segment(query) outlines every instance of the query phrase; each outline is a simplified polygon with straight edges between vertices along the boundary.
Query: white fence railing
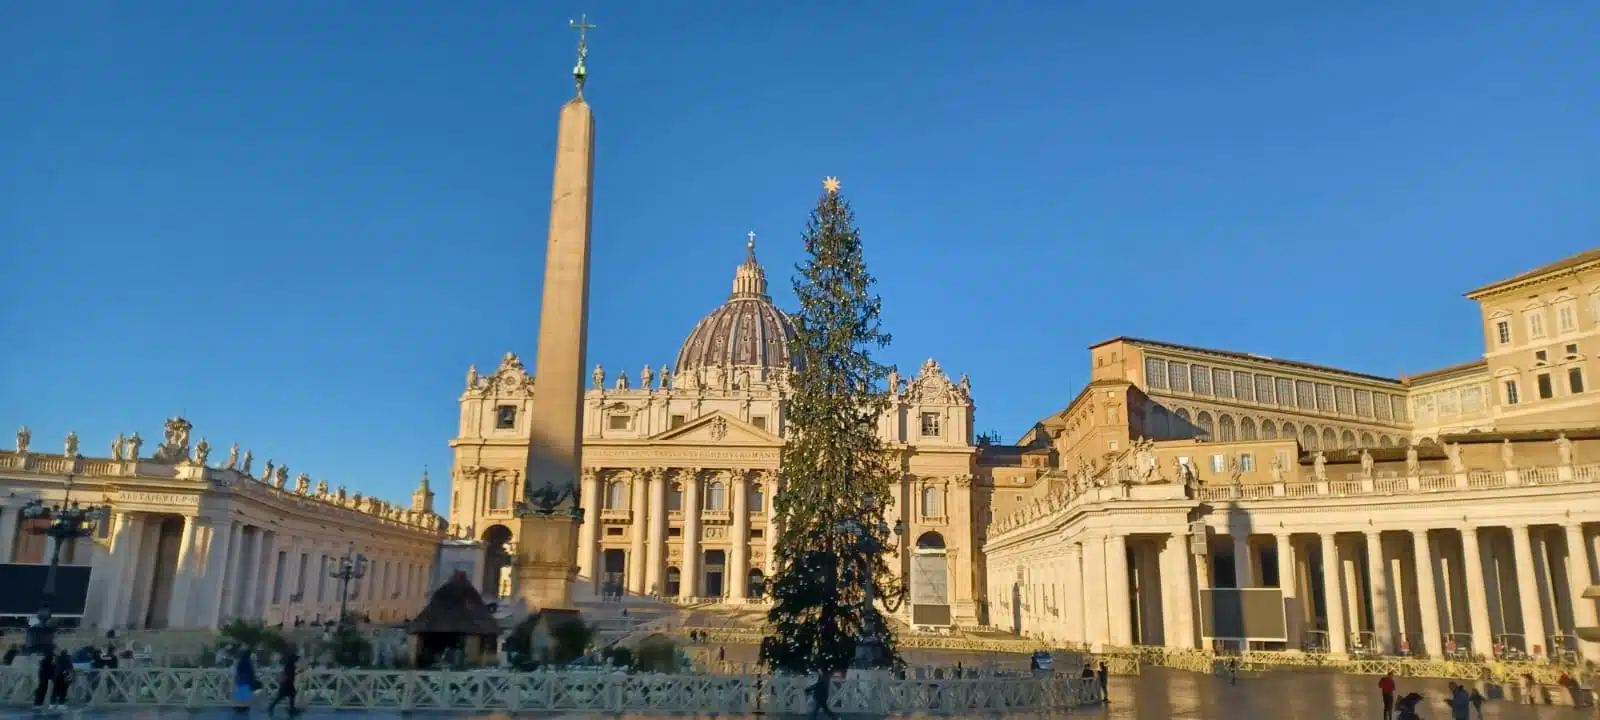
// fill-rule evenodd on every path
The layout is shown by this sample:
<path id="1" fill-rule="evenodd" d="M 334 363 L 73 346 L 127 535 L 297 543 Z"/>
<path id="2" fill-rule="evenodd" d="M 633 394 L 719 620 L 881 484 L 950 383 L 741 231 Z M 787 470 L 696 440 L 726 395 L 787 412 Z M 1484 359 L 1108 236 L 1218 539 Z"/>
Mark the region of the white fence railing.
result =
<path id="1" fill-rule="evenodd" d="M 813 679 L 799 676 L 626 674 L 610 672 L 568 672 L 308 670 L 299 674 L 297 707 L 406 711 L 583 711 L 613 713 L 693 712 L 699 714 L 802 713 L 808 710 Z M 971 715 L 1001 713 L 1057 713 L 1100 702 L 1100 690 L 1096 682 L 1063 674 L 949 679 L 903 679 L 881 672 L 834 680 L 828 703 L 836 713 Z M 77 707 L 130 709 L 144 707 L 218 708 L 231 706 L 233 672 L 229 669 L 143 668 L 87 671 L 70 687 L 69 704 Z M 31 704 L 36 681 L 32 673 L 19 667 L 0 670 L 0 702 L 14 707 Z M 264 677 L 258 700 L 276 694 L 276 679 Z"/>

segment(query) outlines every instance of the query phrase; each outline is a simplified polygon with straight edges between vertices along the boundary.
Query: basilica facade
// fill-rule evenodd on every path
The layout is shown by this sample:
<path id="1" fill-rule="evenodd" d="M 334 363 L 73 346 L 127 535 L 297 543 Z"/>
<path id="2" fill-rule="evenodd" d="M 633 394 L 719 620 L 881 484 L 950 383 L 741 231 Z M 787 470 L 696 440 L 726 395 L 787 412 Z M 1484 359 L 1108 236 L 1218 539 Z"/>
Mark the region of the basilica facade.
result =
<path id="1" fill-rule="evenodd" d="M 787 315 L 774 305 L 752 243 L 725 302 L 693 326 L 671 366 L 643 366 L 635 376 L 595 366 L 585 401 L 581 499 L 587 516 L 580 530 L 577 564 L 585 593 L 637 595 L 734 605 L 760 603 L 774 569 L 775 518 L 771 498 L 784 487 L 779 456 L 786 430 L 785 401 L 793 360 L 794 326 Z M 912 375 L 893 375 L 892 409 L 881 420 L 879 433 L 904 475 L 887 510 L 891 526 L 901 520 L 897 565 L 910 586 L 904 614 L 914 624 L 935 628 L 978 624 L 981 527 L 989 512 L 979 488 L 990 480 L 981 471 L 973 429 L 973 399 L 967 378 L 953 379 L 931 358 Z M 535 384 L 517 355 L 508 353 L 491 375 L 469 370 L 466 389 L 460 398 L 460 431 L 452 443 L 455 456 L 448 513 L 453 526 L 464 528 L 488 550 L 482 586 L 508 595 L 509 572 L 503 570 L 518 540 L 512 511 L 523 491 L 527 425 Z"/>

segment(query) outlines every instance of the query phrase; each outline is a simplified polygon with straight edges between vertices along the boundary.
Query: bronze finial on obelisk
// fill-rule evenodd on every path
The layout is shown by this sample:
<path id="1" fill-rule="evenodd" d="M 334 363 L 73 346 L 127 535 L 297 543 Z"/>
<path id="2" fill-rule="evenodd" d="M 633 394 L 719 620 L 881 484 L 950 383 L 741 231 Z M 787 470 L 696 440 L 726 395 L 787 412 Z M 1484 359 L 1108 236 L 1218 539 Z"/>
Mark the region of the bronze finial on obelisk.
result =
<path id="1" fill-rule="evenodd" d="M 560 110 L 535 366 L 536 389 L 531 407 L 523 499 L 518 508 L 521 529 L 516 538 L 516 595 L 528 609 L 572 608 L 573 581 L 579 573 L 595 576 L 595 518 L 585 524 L 580 502 L 593 502 L 599 493 L 588 474 L 580 484 L 582 412 L 587 321 L 595 125 L 592 114 L 581 93 L 586 77 L 587 31 L 595 27 L 584 20 L 568 24 L 580 33 L 577 64 L 573 72 L 579 93 Z"/>
<path id="2" fill-rule="evenodd" d="M 598 27 L 588 23 L 586 13 L 576 21 L 569 20 L 569 27 L 578 31 L 579 39 L 577 50 L 577 62 L 573 69 L 573 74 L 577 89 L 577 95 L 581 97 L 587 74 L 586 66 L 587 50 L 587 31 Z"/>

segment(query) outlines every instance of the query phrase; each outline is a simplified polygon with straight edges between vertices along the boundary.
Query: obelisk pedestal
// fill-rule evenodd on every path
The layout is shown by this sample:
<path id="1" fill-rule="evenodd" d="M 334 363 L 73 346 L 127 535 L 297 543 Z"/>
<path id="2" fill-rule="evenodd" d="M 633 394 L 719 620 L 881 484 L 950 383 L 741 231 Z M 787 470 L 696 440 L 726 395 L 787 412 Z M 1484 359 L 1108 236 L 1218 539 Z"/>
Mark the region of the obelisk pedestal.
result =
<path id="1" fill-rule="evenodd" d="M 526 609 L 571 608 L 578 552 L 578 533 L 583 514 L 579 508 L 579 478 L 589 277 L 589 255 L 594 139 L 594 119 L 581 94 L 583 50 L 580 46 L 580 65 L 575 71 L 581 93 L 563 106 L 560 116 L 535 371 L 536 387 L 531 411 L 524 505 L 521 509 L 515 566 L 516 596 Z"/>

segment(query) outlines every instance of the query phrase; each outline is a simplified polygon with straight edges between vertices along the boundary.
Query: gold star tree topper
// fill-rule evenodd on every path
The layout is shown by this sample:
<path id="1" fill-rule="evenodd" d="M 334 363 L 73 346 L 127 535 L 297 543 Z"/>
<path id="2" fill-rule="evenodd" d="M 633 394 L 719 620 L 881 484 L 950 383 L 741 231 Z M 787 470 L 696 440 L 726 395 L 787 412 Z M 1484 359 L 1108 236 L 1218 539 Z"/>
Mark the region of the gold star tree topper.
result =
<path id="1" fill-rule="evenodd" d="M 830 194 L 837 193 L 840 187 L 840 182 L 835 176 L 827 176 L 823 182 L 823 186 L 826 192 Z"/>

